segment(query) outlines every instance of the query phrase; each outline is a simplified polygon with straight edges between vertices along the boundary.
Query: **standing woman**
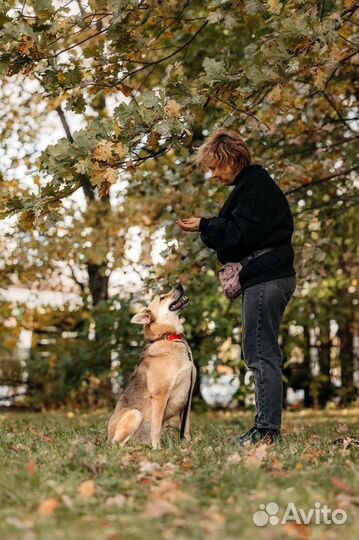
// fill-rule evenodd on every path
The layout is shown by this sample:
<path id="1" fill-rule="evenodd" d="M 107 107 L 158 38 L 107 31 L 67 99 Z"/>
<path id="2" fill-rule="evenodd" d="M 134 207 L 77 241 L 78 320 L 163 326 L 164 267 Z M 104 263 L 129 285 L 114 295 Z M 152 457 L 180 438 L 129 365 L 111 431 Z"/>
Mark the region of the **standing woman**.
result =
<path id="1" fill-rule="evenodd" d="M 220 128 L 210 135 L 197 150 L 192 159 L 195 164 L 211 172 L 212 178 L 227 186 L 234 186 L 217 217 L 192 217 L 176 221 L 180 228 L 187 232 L 200 232 L 201 239 L 207 247 L 216 251 L 218 260 L 223 264 L 230 262 L 240 262 L 244 266 L 239 275 L 242 288 L 242 312 L 243 338 L 242 347 L 245 363 L 254 374 L 256 413 L 253 427 L 239 437 L 239 444 L 254 444 L 263 439 L 269 444 L 281 438 L 282 403 L 283 399 L 282 368 L 282 356 L 278 341 L 280 326 L 285 309 L 296 288 L 296 276 L 294 266 L 294 253 L 292 245 L 293 220 L 289 205 L 284 194 L 262 165 L 252 162 L 249 148 L 236 130 Z"/>

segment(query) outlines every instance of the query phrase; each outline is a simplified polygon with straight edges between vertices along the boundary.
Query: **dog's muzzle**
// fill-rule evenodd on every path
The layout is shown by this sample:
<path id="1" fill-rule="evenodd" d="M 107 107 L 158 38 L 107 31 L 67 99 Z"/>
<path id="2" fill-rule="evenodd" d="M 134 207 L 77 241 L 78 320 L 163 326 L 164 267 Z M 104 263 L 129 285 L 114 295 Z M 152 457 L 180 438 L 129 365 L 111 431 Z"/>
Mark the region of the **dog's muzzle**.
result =
<path id="1" fill-rule="evenodd" d="M 184 291 L 182 286 L 180 285 L 175 288 L 176 292 L 176 298 L 169 306 L 169 310 L 172 311 L 178 311 L 184 309 L 184 307 L 186 307 L 189 302 L 189 301 L 188 297 L 184 295 Z"/>

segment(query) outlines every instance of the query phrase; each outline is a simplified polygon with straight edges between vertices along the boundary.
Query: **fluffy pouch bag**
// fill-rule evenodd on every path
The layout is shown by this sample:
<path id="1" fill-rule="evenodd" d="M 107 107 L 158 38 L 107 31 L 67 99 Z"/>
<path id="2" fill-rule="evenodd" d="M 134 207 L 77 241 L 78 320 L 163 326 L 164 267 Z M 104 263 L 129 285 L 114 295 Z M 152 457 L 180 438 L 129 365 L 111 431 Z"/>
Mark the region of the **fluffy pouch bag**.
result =
<path id="1" fill-rule="evenodd" d="M 225 296 L 229 299 L 234 299 L 238 297 L 241 293 L 241 285 L 239 275 L 243 267 L 241 263 L 237 262 L 229 263 L 224 264 L 218 273 L 218 278 L 223 290 Z"/>

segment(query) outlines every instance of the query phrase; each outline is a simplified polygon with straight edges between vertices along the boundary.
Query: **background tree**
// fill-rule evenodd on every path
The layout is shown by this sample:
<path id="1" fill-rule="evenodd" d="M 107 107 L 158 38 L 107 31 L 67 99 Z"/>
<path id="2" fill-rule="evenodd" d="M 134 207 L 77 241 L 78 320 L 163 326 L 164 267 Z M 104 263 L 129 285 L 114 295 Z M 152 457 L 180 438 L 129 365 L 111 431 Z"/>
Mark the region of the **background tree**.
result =
<path id="1" fill-rule="evenodd" d="M 210 130 L 223 125 L 239 127 L 256 160 L 264 164 L 288 195 L 296 218 L 295 243 L 303 314 L 310 312 L 307 290 L 316 295 L 314 316 L 323 336 L 328 332 L 328 301 L 335 321 L 340 318 L 336 303 L 320 295 L 322 281 L 339 278 L 339 285 L 331 284 L 331 291 L 342 291 L 345 316 L 352 318 L 354 291 L 357 286 L 352 270 L 358 161 L 358 1 L 315 2 L 213 1 L 205 5 L 198 1 L 128 1 L 118 0 L 59 3 L 46 0 L 4 1 L 0 10 L 0 59 L 2 118 L 1 214 L 8 224 L 7 241 L 12 253 L 3 273 L 7 280 L 29 283 L 35 274 L 39 284 L 58 282 L 66 276 L 67 284 L 79 293 L 84 308 L 88 310 L 96 341 L 101 323 L 95 316 L 110 306 L 109 285 L 114 273 L 126 263 L 126 244 L 136 230 L 140 254 L 139 267 L 151 291 L 172 281 L 183 281 L 194 299 L 186 329 L 197 343 L 200 362 L 207 363 L 209 355 L 218 357 L 223 340 L 229 337 L 238 346 L 239 304 L 228 304 L 217 292 L 215 259 L 194 235 L 185 237 L 175 225 L 176 218 L 188 215 L 212 215 L 226 195 L 225 188 L 213 185 L 188 163 L 190 154 Z M 66 135 L 47 147 L 37 137 L 56 116 Z M 163 263 L 155 265 L 151 254 L 154 244 L 163 239 Z M 322 369 L 328 376 L 328 353 L 322 338 Z M 346 317 L 342 325 L 346 336 L 356 325 Z M 331 256 L 339 242 L 342 260 Z M 110 347 L 103 368 L 108 370 L 111 364 Z M 301 319 L 297 307 L 291 319 Z M 16 247 L 9 240 L 16 237 Z"/>

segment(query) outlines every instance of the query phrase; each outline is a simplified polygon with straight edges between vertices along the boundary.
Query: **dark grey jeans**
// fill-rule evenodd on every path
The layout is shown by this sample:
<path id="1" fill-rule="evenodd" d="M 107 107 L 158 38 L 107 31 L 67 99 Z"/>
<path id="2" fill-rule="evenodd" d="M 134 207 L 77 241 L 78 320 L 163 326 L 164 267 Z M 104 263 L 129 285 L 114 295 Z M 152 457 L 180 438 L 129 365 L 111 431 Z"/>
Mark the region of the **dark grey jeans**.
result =
<path id="1" fill-rule="evenodd" d="M 243 329 L 242 352 L 246 366 L 252 371 L 254 376 L 256 413 L 254 423 L 255 427 L 265 427 L 275 429 L 281 429 L 283 391 L 282 372 L 282 354 L 278 342 L 279 329 L 285 309 L 296 288 L 296 276 L 291 276 L 260 283 L 245 289 L 242 295 L 242 321 Z"/>

